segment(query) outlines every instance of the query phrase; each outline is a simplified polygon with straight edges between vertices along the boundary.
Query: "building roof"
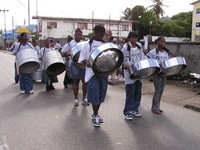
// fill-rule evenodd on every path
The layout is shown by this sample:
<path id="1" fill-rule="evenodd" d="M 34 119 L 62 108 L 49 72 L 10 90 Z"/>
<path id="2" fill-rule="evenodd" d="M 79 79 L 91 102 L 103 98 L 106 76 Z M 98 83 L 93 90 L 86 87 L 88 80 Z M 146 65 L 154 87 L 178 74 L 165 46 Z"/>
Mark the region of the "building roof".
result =
<path id="1" fill-rule="evenodd" d="M 191 4 L 191 5 L 195 5 L 195 4 L 200 2 L 200 0 L 199 0 L 197 1 L 196 1 L 192 3 Z"/>
<path id="2" fill-rule="evenodd" d="M 36 19 L 51 20 L 62 20 L 77 21 L 87 21 L 87 22 L 92 20 L 91 18 L 72 18 L 58 17 L 44 16 L 33 16 L 32 19 Z M 104 22 L 109 20 L 113 22 L 120 22 L 118 21 L 123 22 L 126 23 L 124 22 L 130 23 L 134 21 L 130 20 L 120 20 L 106 19 L 100 19 L 94 18 L 93 20 L 97 21 L 104 21 Z"/>

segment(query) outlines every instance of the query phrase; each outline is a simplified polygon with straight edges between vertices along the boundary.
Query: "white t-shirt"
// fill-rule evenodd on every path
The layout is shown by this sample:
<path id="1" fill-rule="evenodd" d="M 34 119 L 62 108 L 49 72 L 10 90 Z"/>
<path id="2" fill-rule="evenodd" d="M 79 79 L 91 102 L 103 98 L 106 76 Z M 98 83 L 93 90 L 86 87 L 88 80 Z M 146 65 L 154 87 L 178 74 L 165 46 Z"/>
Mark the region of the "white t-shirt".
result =
<path id="1" fill-rule="evenodd" d="M 147 53 L 147 57 L 148 56 L 153 59 L 157 59 L 159 64 L 160 64 L 165 61 L 169 59 L 169 56 L 167 52 L 163 50 L 162 52 L 160 51 L 159 50 L 157 54 L 156 49 L 155 47 L 154 49 Z"/>
<path id="2" fill-rule="evenodd" d="M 92 45 L 91 43 L 91 47 L 90 49 L 90 45 L 89 41 L 87 42 L 83 45 L 83 49 L 81 50 L 79 58 L 78 63 L 82 63 L 83 60 L 89 60 L 89 57 L 92 52 L 98 47 L 103 44 L 105 44 L 101 41 L 99 41 L 93 40 Z M 87 67 L 86 65 L 85 80 L 85 82 L 87 82 L 91 79 L 94 74 L 93 69 L 91 67 Z"/>
<path id="3" fill-rule="evenodd" d="M 42 47 L 39 52 L 39 53 L 38 57 L 42 59 L 42 58 L 47 52 L 55 50 L 53 47 L 48 48 Z M 42 61 L 41 66 L 41 70 L 44 70 L 44 64 L 42 60 L 40 61 Z"/>
<path id="4" fill-rule="evenodd" d="M 73 47 L 77 44 L 77 43 L 74 39 L 69 42 L 70 43 L 65 44 L 61 50 L 62 53 L 66 53 L 67 52 Z M 69 66 L 71 66 L 72 60 L 71 56 L 67 57 L 69 58 Z"/>
<path id="5" fill-rule="evenodd" d="M 124 57 L 124 64 L 128 64 L 131 65 L 140 61 L 141 60 L 147 59 L 147 58 L 144 54 L 142 50 L 143 49 L 136 48 L 138 47 L 132 48 L 131 48 L 129 52 L 128 50 L 128 46 L 126 46 L 128 45 L 124 46 L 122 50 Z M 132 79 L 130 78 L 130 74 L 128 69 L 124 69 L 124 72 L 125 84 L 132 84 L 137 80 L 139 79 Z M 128 44 L 130 44 L 129 42 Z"/>
<path id="6" fill-rule="evenodd" d="M 13 53 L 16 54 L 20 51 L 24 49 L 34 49 L 35 50 L 31 43 L 27 42 L 27 44 L 25 45 L 23 45 L 18 42 L 19 43 L 16 43 L 14 48 Z"/>
<path id="7" fill-rule="evenodd" d="M 61 48 L 61 44 L 60 43 L 56 43 L 54 47 L 56 49 L 57 49 Z"/>

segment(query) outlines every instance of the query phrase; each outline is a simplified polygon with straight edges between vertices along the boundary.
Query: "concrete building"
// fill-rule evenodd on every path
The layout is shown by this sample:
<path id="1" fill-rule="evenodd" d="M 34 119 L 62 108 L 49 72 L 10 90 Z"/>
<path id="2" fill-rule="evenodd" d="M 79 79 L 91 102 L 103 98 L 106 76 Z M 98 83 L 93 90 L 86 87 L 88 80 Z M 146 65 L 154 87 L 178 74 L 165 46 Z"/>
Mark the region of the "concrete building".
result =
<path id="1" fill-rule="evenodd" d="M 193 5 L 193 11 L 192 26 L 192 34 L 191 41 L 194 42 L 200 41 L 200 0 L 196 1 L 190 4 Z"/>
<path id="2" fill-rule="evenodd" d="M 53 17 L 37 16 L 33 16 L 33 19 L 37 19 L 38 23 L 38 30 L 41 39 L 44 39 L 48 37 L 61 38 L 66 38 L 68 35 L 73 36 L 76 28 L 80 28 L 83 32 L 83 36 L 87 39 L 92 32 L 92 28 L 97 24 L 103 24 L 106 29 L 106 35 L 109 36 L 117 37 L 122 38 L 126 38 L 128 34 L 132 29 L 132 21 L 123 20 L 97 19 L 74 18 L 63 18 Z"/>

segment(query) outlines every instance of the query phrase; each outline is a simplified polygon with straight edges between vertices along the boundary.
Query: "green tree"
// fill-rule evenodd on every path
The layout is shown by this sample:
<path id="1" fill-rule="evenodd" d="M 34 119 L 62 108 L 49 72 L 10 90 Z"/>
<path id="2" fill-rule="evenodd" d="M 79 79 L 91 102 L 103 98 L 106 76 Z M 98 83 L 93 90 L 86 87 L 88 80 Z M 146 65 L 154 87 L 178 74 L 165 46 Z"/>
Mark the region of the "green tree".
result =
<path id="1" fill-rule="evenodd" d="M 121 19 L 128 20 L 132 20 L 132 16 L 130 15 L 132 15 L 131 10 L 130 8 L 126 8 L 124 12 L 123 13 L 124 16 L 121 17 Z"/>
<path id="2" fill-rule="evenodd" d="M 165 13 L 162 7 L 165 6 L 169 7 L 166 5 L 164 5 L 162 1 L 164 0 L 152 0 L 152 1 L 154 4 L 146 8 L 150 8 L 150 9 L 156 17 L 158 19 L 160 19 L 160 16 L 164 17 L 163 16 Z"/>

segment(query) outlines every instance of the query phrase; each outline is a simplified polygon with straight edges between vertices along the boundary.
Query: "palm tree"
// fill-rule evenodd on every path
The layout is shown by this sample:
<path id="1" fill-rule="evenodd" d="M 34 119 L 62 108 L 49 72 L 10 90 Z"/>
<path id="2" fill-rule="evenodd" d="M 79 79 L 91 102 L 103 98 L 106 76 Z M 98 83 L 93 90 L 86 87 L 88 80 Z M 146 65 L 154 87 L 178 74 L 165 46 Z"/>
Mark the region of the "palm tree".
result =
<path id="1" fill-rule="evenodd" d="M 132 10 L 130 8 L 126 8 L 124 12 L 122 12 L 124 16 L 121 17 L 121 19 L 127 20 L 131 20 L 132 15 L 130 14 L 132 14 Z"/>
<path id="2" fill-rule="evenodd" d="M 160 19 L 160 16 L 164 17 L 163 16 L 164 12 L 165 13 L 162 7 L 164 6 L 168 7 L 168 6 L 163 4 L 163 0 L 152 0 L 154 4 L 146 8 L 151 8 L 150 11 L 152 11 L 154 15 L 155 15 L 157 19 Z"/>

